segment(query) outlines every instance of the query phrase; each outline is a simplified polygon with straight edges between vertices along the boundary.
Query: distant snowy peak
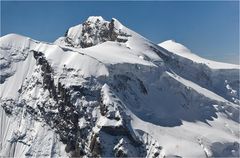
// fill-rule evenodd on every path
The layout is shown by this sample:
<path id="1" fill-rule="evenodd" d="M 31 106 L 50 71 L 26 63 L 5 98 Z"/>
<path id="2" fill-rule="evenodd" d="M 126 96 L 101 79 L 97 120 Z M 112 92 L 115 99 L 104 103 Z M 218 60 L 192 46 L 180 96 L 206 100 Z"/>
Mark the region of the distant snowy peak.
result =
<path id="1" fill-rule="evenodd" d="M 238 65 L 225 63 L 213 61 L 211 60 L 205 59 L 191 52 L 192 51 L 183 45 L 174 41 L 175 40 L 168 40 L 158 44 L 161 48 L 162 47 L 172 53 L 177 55 L 191 60 L 196 63 L 199 63 L 204 64 L 213 69 L 240 69 L 240 66 Z"/>
<path id="2" fill-rule="evenodd" d="M 110 22 L 105 20 L 100 16 L 90 16 L 86 21 L 81 24 L 72 27 L 68 29 L 66 33 L 64 38 L 59 38 L 55 43 L 59 43 L 69 46 L 77 48 L 84 48 L 89 47 L 108 41 L 126 42 L 131 35 L 126 32 L 122 31 L 125 27 L 117 20 L 118 19 L 112 18 Z"/>
<path id="3" fill-rule="evenodd" d="M 169 40 L 165 41 L 159 44 L 159 46 L 160 46 L 168 50 L 168 51 L 173 52 L 179 54 L 184 54 L 182 53 L 186 54 L 190 54 L 192 53 L 188 48 L 181 44 L 176 42 L 173 40 Z"/>

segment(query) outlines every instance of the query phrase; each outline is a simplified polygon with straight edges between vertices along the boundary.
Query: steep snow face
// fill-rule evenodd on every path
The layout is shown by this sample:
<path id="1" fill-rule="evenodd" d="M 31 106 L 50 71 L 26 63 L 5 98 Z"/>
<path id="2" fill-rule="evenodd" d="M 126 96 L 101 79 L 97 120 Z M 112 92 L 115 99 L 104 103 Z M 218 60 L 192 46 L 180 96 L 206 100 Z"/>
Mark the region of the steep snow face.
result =
<path id="1" fill-rule="evenodd" d="M 70 28 L 64 37 L 60 37 L 54 44 L 36 41 L 19 35 L 11 34 L 0 38 L 0 80 L 0 156 L 43 157 L 77 157 L 81 156 L 92 157 L 162 157 L 166 156 L 185 157 L 207 157 L 222 156 L 239 157 L 239 75 L 239 66 L 213 62 L 196 56 L 188 49 L 182 45 L 169 41 L 163 43 L 158 46 L 121 24 L 117 19 L 113 19 L 109 22 L 100 17 L 89 17 L 84 23 Z"/>
<path id="2" fill-rule="evenodd" d="M 1 73 L 0 76 L 1 80 L 0 84 L 1 90 L 0 95 L 2 99 L 2 97 L 9 98 L 13 98 L 18 97 L 17 90 L 19 90 L 21 87 L 25 78 L 32 75 L 31 74 L 35 62 L 31 53 L 30 54 L 28 53 L 31 47 L 34 47 L 37 43 L 29 38 L 14 34 L 10 34 L 0 38 L 0 57 L 1 55 L 0 62 Z"/>
<path id="3" fill-rule="evenodd" d="M 64 149 L 64 144 L 59 140 L 59 136 L 44 123 L 35 120 L 24 110 L 19 108 L 16 114 L 10 116 L 6 114 L 2 107 L 0 107 L 0 120 L 1 124 L 0 133 L 0 155 L 4 157 L 43 157 L 41 156 L 48 157 L 57 157 L 61 156 L 65 157 L 68 156 Z"/>

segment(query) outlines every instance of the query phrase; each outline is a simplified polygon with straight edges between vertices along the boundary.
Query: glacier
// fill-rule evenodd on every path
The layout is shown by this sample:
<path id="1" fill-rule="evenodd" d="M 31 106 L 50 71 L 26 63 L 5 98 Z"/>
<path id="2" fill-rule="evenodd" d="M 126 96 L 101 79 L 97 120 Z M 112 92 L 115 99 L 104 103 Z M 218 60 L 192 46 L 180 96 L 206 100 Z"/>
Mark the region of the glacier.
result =
<path id="1" fill-rule="evenodd" d="M 240 83 L 239 74 L 240 66 L 208 60 L 197 55 L 181 44 L 171 40 L 156 44 L 121 24 L 117 19 L 113 18 L 108 21 L 99 16 L 91 16 L 83 23 L 69 28 L 63 37 L 59 37 L 54 43 L 42 42 L 23 36 L 15 34 L 10 34 L 0 37 L 0 127 L 0 157 L 7 157 L 239 157 L 239 137 Z"/>

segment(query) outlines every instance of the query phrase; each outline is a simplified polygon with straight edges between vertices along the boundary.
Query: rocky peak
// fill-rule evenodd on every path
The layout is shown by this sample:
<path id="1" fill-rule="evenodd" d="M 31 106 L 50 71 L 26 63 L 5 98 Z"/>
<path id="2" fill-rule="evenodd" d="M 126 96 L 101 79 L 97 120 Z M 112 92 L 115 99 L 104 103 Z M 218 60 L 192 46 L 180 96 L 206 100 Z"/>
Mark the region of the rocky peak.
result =
<path id="1" fill-rule="evenodd" d="M 85 48 L 89 47 L 108 41 L 126 42 L 131 35 L 127 34 L 127 33 L 122 31 L 123 25 L 116 19 L 112 18 L 110 22 L 105 20 L 100 16 L 90 16 L 86 21 L 79 25 L 72 27 L 66 32 L 64 40 L 65 44 L 65 45 L 73 47 L 81 48 Z"/>

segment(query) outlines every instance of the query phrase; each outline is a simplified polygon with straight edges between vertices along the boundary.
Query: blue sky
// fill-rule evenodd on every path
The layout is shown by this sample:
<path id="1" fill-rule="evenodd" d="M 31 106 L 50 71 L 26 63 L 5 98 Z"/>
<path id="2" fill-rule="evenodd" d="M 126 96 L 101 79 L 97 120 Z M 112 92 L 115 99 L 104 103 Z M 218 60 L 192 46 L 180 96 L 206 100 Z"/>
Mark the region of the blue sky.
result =
<path id="1" fill-rule="evenodd" d="M 178 42 L 183 44 L 189 48 L 195 53 L 203 57 L 216 60 L 234 63 L 238 63 L 239 59 L 239 1 L 226 2 L 222 1 L 178 2 L 174 1 L 164 2 L 163 1 L 139 2 L 134 1 L 130 2 L 123 1 L 113 2 L 108 1 L 96 2 L 98 1 L 85 2 L 43 1 L 39 2 L 29 1 L 21 2 L 15 1 L 9 2 L 5 1 L 1 1 L 1 36 L 11 33 L 21 34 L 39 40 L 52 42 L 58 37 L 64 35 L 65 31 L 70 27 L 83 22 L 88 16 L 95 15 L 100 15 L 108 21 L 114 16 L 126 26 L 137 32 L 156 43 L 159 43 L 169 39 L 173 39 Z"/>

